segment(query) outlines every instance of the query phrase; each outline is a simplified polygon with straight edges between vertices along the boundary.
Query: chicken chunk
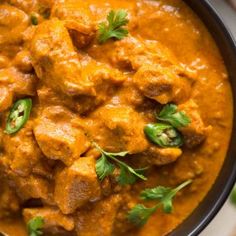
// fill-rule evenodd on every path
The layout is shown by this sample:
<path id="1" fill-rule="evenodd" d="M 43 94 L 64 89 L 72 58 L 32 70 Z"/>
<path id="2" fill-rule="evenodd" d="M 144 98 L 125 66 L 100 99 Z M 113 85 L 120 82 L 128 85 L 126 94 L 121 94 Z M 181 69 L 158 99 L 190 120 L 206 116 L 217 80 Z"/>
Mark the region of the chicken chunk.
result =
<path id="1" fill-rule="evenodd" d="M 100 198 L 101 192 L 100 186 L 97 177 L 95 169 L 95 159 L 90 157 L 82 157 L 74 162 L 73 166 L 67 167 L 60 171 L 55 178 L 55 191 L 54 195 L 55 201 L 60 209 L 64 214 L 69 214 L 75 212 L 75 210 L 90 201 L 92 202 L 97 200 Z"/>
<path id="2" fill-rule="evenodd" d="M 39 148 L 33 136 L 32 125 L 34 124 L 30 121 L 28 121 L 25 127 L 19 131 L 17 135 L 13 136 L 5 134 L 3 138 L 3 143 L 5 154 L 10 162 L 10 167 L 12 171 L 18 175 L 25 177 L 29 175 L 34 167 L 39 161 L 42 156 L 42 153 Z"/>
<path id="3" fill-rule="evenodd" d="M 180 129 L 184 137 L 185 143 L 185 145 L 189 148 L 193 148 L 203 143 L 211 129 L 211 126 L 206 127 L 202 119 L 198 109 L 198 105 L 192 100 L 189 100 L 189 101 L 185 103 L 180 105 L 178 109 L 185 112 L 189 118 L 190 118 L 191 122 L 187 127 L 181 128 Z"/>
<path id="4" fill-rule="evenodd" d="M 166 165 L 175 162 L 182 154 L 182 150 L 179 148 L 160 148 L 153 145 L 147 150 L 147 151 L 143 153 L 143 156 L 149 164 L 159 166 Z"/>
<path id="5" fill-rule="evenodd" d="M 99 202 L 91 209 L 90 210 L 85 208 L 85 209 L 78 210 L 76 214 L 76 231 L 78 236 L 111 236 L 113 231 L 114 221 L 115 221 L 118 210 L 122 202 L 122 198 L 118 195 L 114 195 L 110 197 Z"/>
<path id="6" fill-rule="evenodd" d="M 0 33 L 1 31 L 0 38 L 0 46 L 4 45 L 17 44 L 21 43 L 23 40 L 23 32 L 25 31 L 29 24 L 29 18 L 27 14 L 13 6 L 1 4 L 0 7 Z"/>
<path id="7" fill-rule="evenodd" d="M 89 146 L 89 143 L 83 131 L 78 128 L 73 126 L 71 122 L 73 115 L 67 110 L 62 107 L 58 106 L 46 108 L 35 122 L 34 130 L 34 134 L 37 142 L 44 155 L 50 159 L 56 160 L 60 160 L 69 166 L 77 159 L 79 158 L 81 154 L 85 152 Z"/>
<path id="8" fill-rule="evenodd" d="M 145 137 L 143 130 L 145 123 L 141 116 L 135 111 L 131 108 L 126 106 L 114 106 L 109 105 L 99 108 L 91 116 L 91 122 L 88 122 L 85 128 L 94 141 L 96 141 L 100 146 L 104 148 L 108 151 L 114 152 L 127 151 L 131 154 L 141 152 L 147 149 L 148 143 Z"/>
<path id="9" fill-rule="evenodd" d="M 13 99 L 13 95 L 11 91 L 8 87 L 4 86 L 0 86 L 0 95 L 1 93 L 0 102 L 0 112 L 2 112 L 8 109 L 12 104 Z"/>
<path id="10" fill-rule="evenodd" d="M 8 173 L 9 184 L 12 188 L 16 190 L 17 195 L 19 196 L 22 201 L 25 201 L 31 199 L 41 199 L 47 202 L 51 202 L 52 200 L 52 193 L 50 188 L 50 184 L 46 179 L 39 177 L 35 175 L 31 175 L 27 177 L 21 177 L 11 172 Z"/>
<path id="11" fill-rule="evenodd" d="M 159 65 L 145 65 L 140 68 L 134 76 L 134 82 L 143 94 L 147 97 L 153 99 L 162 104 L 166 104 L 170 102 L 174 102 L 178 104 L 183 102 L 187 100 L 190 96 L 191 92 L 191 82 L 187 78 L 181 77 L 177 74 L 174 67 L 163 67 Z"/>
<path id="12" fill-rule="evenodd" d="M 23 216 L 26 223 L 30 220 L 34 218 L 39 216 L 43 218 L 44 220 L 44 229 L 46 230 L 50 230 L 50 232 L 54 231 L 57 229 L 63 228 L 64 229 L 68 231 L 72 231 L 74 228 L 74 221 L 73 217 L 62 214 L 59 209 L 50 207 L 45 207 L 41 208 L 25 208 L 23 211 Z"/>
<path id="13" fill-rule="evenodd" d="M 92 18 L 92 16 L 91 12 L 89 8 L 89 4 L 85 1 L 81 0 L 68 0 L 64 1 L 60 1 L 62 2 L 57 1 L 54 5 L 52 11 L 52 17 L 56 17 L 64 22 L 66 27 L 69 31 L 74 43 L 78 48 L 82 48 L 86 46 L 92 41 L 95 36 L 96 30 L 96 25 Z"/>

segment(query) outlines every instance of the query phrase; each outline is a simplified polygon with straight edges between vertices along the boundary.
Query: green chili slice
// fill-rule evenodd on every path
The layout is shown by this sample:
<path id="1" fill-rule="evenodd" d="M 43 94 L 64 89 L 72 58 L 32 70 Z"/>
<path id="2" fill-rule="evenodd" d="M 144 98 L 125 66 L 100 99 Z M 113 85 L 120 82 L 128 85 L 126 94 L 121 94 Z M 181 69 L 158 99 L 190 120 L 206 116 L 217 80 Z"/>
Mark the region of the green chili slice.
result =
<path id="1" fill-rule="evenodd" d="M 23 127 L 29 118 L 32 106 L 32 100 L 29 98 L 25 99 L 18 100 L 11 109 L 9 116 L 8 115 L 6 126 L 5 133 L 10 134 L 16 133 L 17 132 Z"/>
<path id="2" fill-rule="evenodd" d="M 155 144 L 159 145 L 161 147 L 179 147 L 183 145 L 183 139 L 181 134 L 175 128 L 170 125 L 161 123 L 156 123 L 158 124 L 149 124 L 145 126 L 144 131 L 146 135 L 149 139 L 151 141 Z"/>

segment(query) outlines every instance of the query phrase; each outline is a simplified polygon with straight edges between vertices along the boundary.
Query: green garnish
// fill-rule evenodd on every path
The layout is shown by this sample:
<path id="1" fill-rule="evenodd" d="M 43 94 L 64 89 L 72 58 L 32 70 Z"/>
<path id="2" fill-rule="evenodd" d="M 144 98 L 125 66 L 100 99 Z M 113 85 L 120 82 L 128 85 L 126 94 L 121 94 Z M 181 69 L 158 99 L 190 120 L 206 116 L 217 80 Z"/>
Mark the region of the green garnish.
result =
<path id="1" fill-rule="evenodd" d="M 158 120 L 166 122 L 172 125 L 173 127 L 178 128 L 185 127 L 191 123 L 191 121 L 189 117 L 188 117 L 184 111 L 178 111 L 177 106 L 173 104 L 168 104 L 163 108 L 157 117 Z"/>
<path id="2" fill-rule="evenodd" d="M 181 134 L 174 128 L 171 125 L 158 123 L 156 124 L 149 124 L 145 126 L 144 131 L 147 137 L 154 143 L 164 148 L 165 147 L 179 147 L 183 145 L 183 139 Z"/>
<path id="3" fill-rule="evenodd" d="M 110 153 L 105 151 L 99 146 L 95 143 L 94 142 L 95 147 L 100 151 L 101 155 L 101 157 L 97 160 L 96 165 L 96 172 L 98 176 L 101 181 L 106 177 L 112 174 L 117 166 L 120 168 L 120 174 L 118 178 L 118 182 L 120 185 L 124 185 L 131 184 L 135 183 L 138 178 L 139 178 L 143 180 L 147 180 L 147 178 L 141 173 L 146 169 L 134 169 L 125 163 L 117 159 L 117 157 L 125 157 L 128 153 L 129 152 Z M 110 162 L 111 159 L 116 165 Z"/>
<path id="4" fill-rule="evenodd" d="M 159 186 L 155 188 L 151 189 L 147 189 L 141 192 L 140 197 L 143 200 L 156 200 L 160 201 L 155 206 L 150 208 L 146 207 L 142 204 L 138 204 L 128 212 L 128 220 L 133 223 L 139 226 L 141 226 L 145 224 L 153 213 L 155 213 L 158 208 L 163 207 L 163 211 L 166 213 L 171 213 L 173 210 L 173 199 L 177 193 L 178 192 L 191 183 L 192 183 L 192 180 L 188 180 L 181 184 L 177 187 L 173 189 L 172 188 Z"/>
<path id="5" fill-rule="evenodd" d="M 8 115 L 5 131 L 5 133 L 10 134 L 12 134 L 18 132 L 25 124 L 29 118 L 32 106 L 32 100 L 29 98 L 25 99 L 18 100 L 11 109 L 9 116 Z"/>
<path id="6" fill-rule="evenodd" d="M 27 224 L 28 235 L 31 236 L 38 236 L 43 234 L 42 230 L 44 223 L 44 219 L 42 217 L 38 216 L 39 217 L 36 217 L 30 220 Z"/>
<path id="7" fill-rule="evenodd" d="M 122 27 L 126 25 L 127 25 L 129 21 L 127 17 L 128 16 L 127 11 L 123 10 L 116 10 L 118 11 L 111 10 L 108 15 L 107 18 L 108 24 L 105 22 L 99 24 L 99 32 L 98 39 L 100 44 L 105 43 L 108 39 L 113 38 L 118 39 L 118 40 L 122 39 L 128 35 L 128 30 Z"/>
<path id="8" fill-rule="evenodd" d="M 231 193 L 230 198 L 232 204 L 236 205 L 236 187 L 234 187 Z"/>
<path id="9" fill-rule="evenodd" d="M 31 20 L 32 25 L 38 25 L 38 17 L 36 15 L 32 14 L 30 18 Z"/>

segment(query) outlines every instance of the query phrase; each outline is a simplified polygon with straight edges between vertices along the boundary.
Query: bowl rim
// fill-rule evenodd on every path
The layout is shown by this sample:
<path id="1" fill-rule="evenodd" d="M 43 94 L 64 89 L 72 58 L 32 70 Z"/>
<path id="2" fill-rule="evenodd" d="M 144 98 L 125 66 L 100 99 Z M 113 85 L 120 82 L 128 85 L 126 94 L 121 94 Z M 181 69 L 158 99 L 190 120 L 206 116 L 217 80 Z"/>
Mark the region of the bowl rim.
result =
<path id="1" fill-rule="evenodd" d="M 233 154 L 236 154 L 236 81 L 236 42 L 231 32 L 224 22 L 222 17 L 209 0 L 183 0 L 197 15 L 201 19 L 216 42 L 218 47 L 219 48 L 229 74 L 229 77 L 233 99 L 233 124 L 230 142 L 229 145 L 225 160 L 222 166 L 219 174 L 210 190 L 199 205 L 187 219 L 186 219 L 172 232 L 168 235 L 173 236 L 185 235 L 192 236 L 199 235 L 213 219 L 222 207 L 227 199 L 235 183 L 236 177 L 236 159 Z"/>

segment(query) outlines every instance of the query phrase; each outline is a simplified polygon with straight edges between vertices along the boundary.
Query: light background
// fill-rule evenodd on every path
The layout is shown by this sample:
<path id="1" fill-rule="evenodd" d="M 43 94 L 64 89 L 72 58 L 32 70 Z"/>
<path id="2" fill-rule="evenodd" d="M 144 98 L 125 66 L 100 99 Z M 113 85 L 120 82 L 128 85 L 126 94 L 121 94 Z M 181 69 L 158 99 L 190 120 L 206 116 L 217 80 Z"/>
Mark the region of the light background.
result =
<path id="1" fill-rule="evenodd" d="M 232 205 L 228 200 L 222 209 L 206 229 L 202 232 L 200 236 L 236 236 L 236 207 L 232 206 Z M 225 21 L 225 22 L 230 29 L 236 40 L 236 11 L 234 11 L 229 5 L 228 6 L 224 0 L 209 0 L 215 7 Z"/>

